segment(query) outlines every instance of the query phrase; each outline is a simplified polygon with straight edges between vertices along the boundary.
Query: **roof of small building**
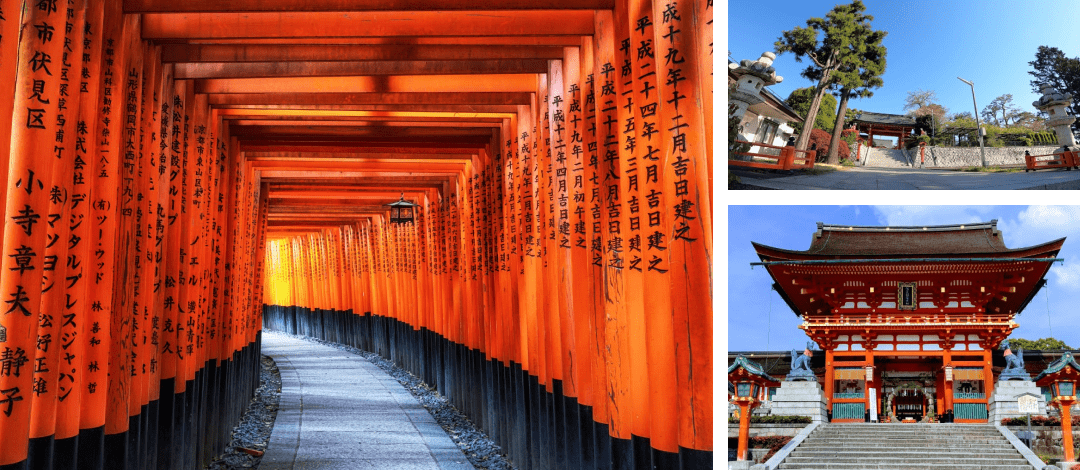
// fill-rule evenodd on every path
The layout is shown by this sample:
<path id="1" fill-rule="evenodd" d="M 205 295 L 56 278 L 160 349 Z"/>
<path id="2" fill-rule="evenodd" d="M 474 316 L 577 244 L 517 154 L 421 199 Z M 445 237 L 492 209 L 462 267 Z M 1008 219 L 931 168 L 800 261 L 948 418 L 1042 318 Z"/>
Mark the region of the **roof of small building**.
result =
<path id="1" fill-rule="evenodd" d="M 903 127 L 916 127 L 917 123 L 914 119 L 908 116 L 882 113 L 876 113 L 863 111 L 855 116 L 852 122 L 857 123 L 861 122 L 870 124 L 879 125 Z"/>
<path id="2" fill-rule="evenodd" d="M 738 355 L 729 367 L 727 372 L 730 374 L 738 368 L 742 368 L 752 375 L 763 378 L 767 381 L 776 382 L 777 380 L 769 375 L 760 364 L 748 359 L 742 355 Z"/>
<path id="3" fill-rule="evenodd" d="M 813 234 L 810 248 L 804 251 L 781 249 L 753 243 L 763 260 L 768 251 L 777 254 L 810 255 L 816 257 L 875 257 L 884 256 L 907 257 L 915 256 L 938 257 L 959 257 L 976 254 L 998 257 L 1021 254 L 1034 248 L 1061 242 L 1057 240 L 1035 247 L 1012 249 L 1006 247 L 996 220 L 988 222 L 968 224 L 914 226 L 852 226 L 817 223 L 818 230 Z"/>

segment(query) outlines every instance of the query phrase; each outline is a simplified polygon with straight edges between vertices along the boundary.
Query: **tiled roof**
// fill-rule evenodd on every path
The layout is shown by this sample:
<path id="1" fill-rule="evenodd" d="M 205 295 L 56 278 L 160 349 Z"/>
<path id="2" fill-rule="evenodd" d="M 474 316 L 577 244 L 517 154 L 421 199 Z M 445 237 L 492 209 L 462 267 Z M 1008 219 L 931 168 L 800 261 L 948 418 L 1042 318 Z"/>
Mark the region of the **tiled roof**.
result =
<path id="1" fill-rule="evenodd" d="M 880 113 L 867 112 L 863 111 L 854 118 L 853 122 L 863 122 L 871 124 L 878 124 L 898 126 L 913 127 L 917 126 L 916 121 L 908 116 Z"/>
<path id="2" fill-rule="evenodd" d="M 762 377 L 767 380 L 772 382 L 778 381 L 765 372 L 761 365 L 748 359 L 742 355 L 738 355 L 729 367 L 728 372 L 729 374 L 737 369 L 741 367 L 751 374 L 757 376 Z"/>
<path id="3" fill-rule="evenodd" d="M 1080 367 L 1075 360 L 1071 352 L 1065 352 L 1062 356 L 1048 365 L 1046 369 L 1039 373 L 1034 379 L 1036 381 L 1052 374 L 1059 372 L 1067 366 L 1071 366 L 1075 371 L 1080 371 Z"/>
<path id="4" fill-rule="evenodd" d="M 810 255 L 815 257 L 890 256 L 904 257 L 919 256 L 957 257 L 976 254 L 999 256 L 1022 252 L 1032 248 L 1010 249 L 1006 247 L 995 221 L 982 223 L 928 226 L 851 226 L 818 224 L 818 230 L 813 234 L 810 248 L 804 251 L 781 249 L 758 244 L 754 245 L 774 254 L 787 254 Z M 759 249 L 759 254 L 765 254 Z"/>

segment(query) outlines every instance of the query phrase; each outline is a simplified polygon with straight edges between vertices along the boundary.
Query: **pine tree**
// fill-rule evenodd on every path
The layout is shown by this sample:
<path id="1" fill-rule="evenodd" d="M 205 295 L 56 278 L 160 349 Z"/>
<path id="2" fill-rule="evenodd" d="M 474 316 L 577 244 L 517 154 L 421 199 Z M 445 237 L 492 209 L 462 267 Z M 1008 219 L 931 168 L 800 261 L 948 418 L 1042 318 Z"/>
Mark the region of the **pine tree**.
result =
<path id="1" fill-rule="evenodd" d="M 812 129 L 824 95 L 830 88 L 835 86 L 844 75 L 836 73 L 845 67 L 855 70 L 860 67 L 851 64 L 857 59 L 860 48 L 873 33 L 879 34 L 884 37 L 884 32 L 873 32 L 870 26 L 873 17 L 863 13 L 866 9 L 861 0 L 855 0 L 849 5 L 838 5 L 823 18 L 811 18 L 806 22 L 808 27 L 798 27 L 784 32 L 775 44 L 777 54 L 791 52 L 796 55 L 796 60 L 801 62 L 803 57 L 809 58 L 812 63 L 801 75 L 816 82 L 810 108 L 804 121 L 803 129 Z M 805 150 L 809 142 L 810 132 L 801 132 L 796 145 L 797 150 Z M 884 69 L 884 48 L 881 47 L 882 70 Z M 819 42 L 819 33 L 823 33 L 824 37 Z M 880 47 L 880 39 L 876 42 Z"/>

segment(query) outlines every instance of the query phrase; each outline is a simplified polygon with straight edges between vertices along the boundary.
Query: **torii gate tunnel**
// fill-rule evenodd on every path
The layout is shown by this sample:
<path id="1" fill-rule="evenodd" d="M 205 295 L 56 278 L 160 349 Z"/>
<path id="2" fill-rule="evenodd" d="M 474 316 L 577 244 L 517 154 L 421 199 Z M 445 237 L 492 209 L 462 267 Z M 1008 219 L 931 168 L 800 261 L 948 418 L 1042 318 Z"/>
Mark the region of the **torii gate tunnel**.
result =
<path id="1" fill-rule="evenodd" d="M 520 469 L 712 468 L 712 0 L 0 0 L 0 115 L 0 177 L 4 207 L 0 302 L 0 469 L 199 468 L 219 453 L 257 385 L 262 328 L 318 337 L 377 351 L 422 378 L 453 401 L 500 444 Z M 418 205 L 414 223 L 389 224 L 387 205 L 401 197 Z"/>

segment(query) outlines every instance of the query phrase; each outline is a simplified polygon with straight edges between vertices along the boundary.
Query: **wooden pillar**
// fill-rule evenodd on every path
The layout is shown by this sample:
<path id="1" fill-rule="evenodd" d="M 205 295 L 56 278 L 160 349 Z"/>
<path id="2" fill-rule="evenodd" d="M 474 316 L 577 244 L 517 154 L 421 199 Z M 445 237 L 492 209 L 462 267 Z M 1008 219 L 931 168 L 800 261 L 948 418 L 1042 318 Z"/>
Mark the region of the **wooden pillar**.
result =
<path id="1" fill-rule="evenodd" d="M 124 67 L 118 69 L 114 79 L 118 96 L 114 96 L 122 128 L 117 135 L 122 144 L 119 154 L 114 156 L 120 163 L 119 181 L 121 190 L 118 198 L 119 218 L 116 266 L 116 291 L 113 298 L 116 310 L 110 319 L 111 337 L 108 384 L 108 401 L 105 432 L 106 436 L 128 432 L 131 401 L 132 371 L 131 346 L 133 342 L 131 317 L 134 306 L 134 223 L 137 182 L 138 149 L 139 141 L 138 128 L 142 79 L 142 48 L 138 46 L 139 22 L 138 17 L 125 17 L 123 27 L 123 39 L 117 46 L 118 52 L 127 57 Z M 107 453 L 106 459 L 113 462 L 123 461 L 125 456 Z"/>
<path id="2" fill-rule="evenodd" d="M 661 161 L 665 162 L 664 191 L 671 220 L 668 242 L 671 271 L 680 273 L 671 283 L 672 310 L 674 314 L 675 336 L 686 340 L 676 343 L 677 378 L 680 392 L 679 398 L 680 446 L 689 449 L 712 451 L 712 425 L 712 274 L 712 212 L 709 186 L 708 161 L 711 157 L 704 142 L 705 134 L 702 106 L 702 86 L 696 78 L 702 25 L 693 21 L 693 8 L 675 0 L 657 0 L 653 6 L 656 51 L 663 51 L 663 58 L 657 57 L 657 91 L 661 101 L 658 124 L 661 143 Z"/>
<path id="3" fill-rule="evenodd" d="M 739 401 L 739 413 L 740 419 L 738 439 L 737 460 L 744 461 L 748 459 L 748 444 L 750 417 L 752 409 L 750 401 Z"/>
<path id="4" fill-rule="evenodd" d="M 954 380 L 945 380 L 943 379 L 943 407 L 938 414 L 941 415 L 953 408 L 953 388 Z M 950 366 L 952 359 L 952 345 L 945 345 L 943 356 L 943 365 L 946 367 Z M 953 371 L 955 378 L 955 367 Z"/>
<path id="5" fill-rule="evenodd" d="M 74 343 L 62 340 L 61 329 L 69 313 L 71 296 L 77 292 L 82 275 L 78 272 L 70 273 L 71 269 L 80 267 L 69 256 L 72 183 L 75 160 L 74 139 L 80 102 L 71 79 L 76 72 L 72 70 L 77 54 L 81 52 L 84 11 L 84 2 L 74 2 L 67 9 L 61 8 L 56 19 L 54 40 L 79 45 L 78 49 L 64 50 L 55 65 L 59 76 L 60 88 L 56 107 L 54 147 L 50 157 L 54 157 L 51 174 L 43 176 L 49 195 L 47 210 L 46 244 L 42 260 L 43 280 L 37 336 L 37 346 L 34 359 L 33 394 L 30 418 L 31 450 L 28 461 L 29 466 L 48 466 L 52 458 L 50 446 L 40 444 L 55 438 L 57 419 L 67 419 L 56 414 L 62 378 L 67 393 L 71 382 L 69 374 L 60 374 L 61 349 L 69 354 Z"/>
<path id="6" fill-rule="evenodd" d="M 94 251 L 91 243 L 93 219 L 91 212 L 93 203 L 92 184 L 99 165 L 95 147 L 100 83 L 102 44 L 101 30 L 105 3 L 100 0 L 89 0 L 83 14 L 84 27 L 83 50 L 76 59 L 79 79 L 72 91 L 80 102 L 76 122 L 75 133 L 71 136 L 75 153 L 72 177 L 72 190 L 70 256 L 72 256 L 73 272 L 82 277 L 71 295 L 75 302 L 70 311 L 70 325 L 66 318 L 60 334 L 75 338 L 69 354 L 75 356 L 72 370 L 67 375 L 70 382 L 63 385 L 60 394 L 66 396 L 58 405 L 57 415 L 65 418 L 57 422 L 56 439 L 68 439 L 79 434 L 83 399 L 87 392 L 86 369 L 90 363 L 89 350 L 90 317 L 93 304 L 89 302 L 94 285 L 93 273 Z"/>
<path id="7" fill-rule="evenodd" d="M 987 345 L 982 352 L 983 360 L 983 364 L 984 386 L 985 396 L 988 400 L 992 396 L 994 387 L 994 380 L 992 368 L 992 348 Z"/>
<path id="8" fill-rule="evenodd" d="M 1075 462 L 1075 452 L 1073 442 L 1071 415 L 1071 408 L 1075 400 L 1068 399 L 1059 404 L 1059 409 L 1061 413 L 1061 424 L 1063 435 L 1064 462 Z"/>
<path id="9" fill-rule="evenodd" d="M 834 354 L 831 348 L 830 349 L 825 350 L 826 359 L 825 357 L 826 365 L 824 380 L 824 391 L 827 401 L 827 410 L 831 413 L 833 406 L 834 369 Z"/>
<path id="10" fill-rule="evenodd" d="M 90 281 L 87 301 L 90 305 L 89 317 L 86 321 L 88 332 L 85 377 L 86 385 L 81 408 L 80 428 L 93 430 L 106 426 L 108 374 L 110 370 L 110 346 L 113 342 L 111 320 L 119 309 L 114 299 L 118 222 L 120 217 L 119 190 L 122 176 L 120 167 L 124 116 L 122 81 L 128 58 L 121 47 L 123 26 L 121 5 L 108 1 L 104 7 L 99 40 L 103 49 L 99 60 L 100 75 L 91 76 L 90 81 L 97 83 L 100 92 L 93 116 L 97 128 L 87 139 L 94 148 L 96 161 L 91 191 L 92 196 L 91 213 L 92 228 L 89 240 L 93 255 L 90 259 Z M 103 455 L 82 451 L 79 456 L 80 463 L 89 466 L 101 466 Z M 80 448 L 94 449 L 94 443 L 80 443 Z"/>
<path id="11" fill-rule="evenodd" d="M 46 4 L 41 7 L 27 3 L 22 25 L 24 35 L 5 38 L 1 46 L 8 50 L 11 41 L 18 41 L 18 64 L 3 63 L 4 76 L 15 66 L 16 71 L 9 160 L 3 163 L 11 170 L 8 179 L 3 242 L 4 258 L 0 265 L 0 289 L 6 303 L 0 319 L 0 327 L 5 329 L 8 340 L 0 349 L 5 356 L 14 358 L 11 368 L 0 375 L 0 443 L 0 465 L 16 464 L 27 459 L 27 447 L 35 385 L 35 355 L 42 345 L 37 341 L 42 293 L 42 282 L 47 266 L 46 255 L 50 185 L 54 163 L 60 96 L 60 67 L 64 38 L 64 13 Z M 34 24 L 48 25 L 44 34 L 35 34 Z"/>
<path id="12" fill-rule="evenodd" d="M 20 43 L 20 30 L 23 26 L 24 0 L 0 0 L 0 98 L 0 116 L 12 117 L 17 94 L 16 83 L 17 74 L 20 69 L 19 59 Z M 10 146 L 14 119 L 0 119 L 0 201 L 7 200 Z"/>

